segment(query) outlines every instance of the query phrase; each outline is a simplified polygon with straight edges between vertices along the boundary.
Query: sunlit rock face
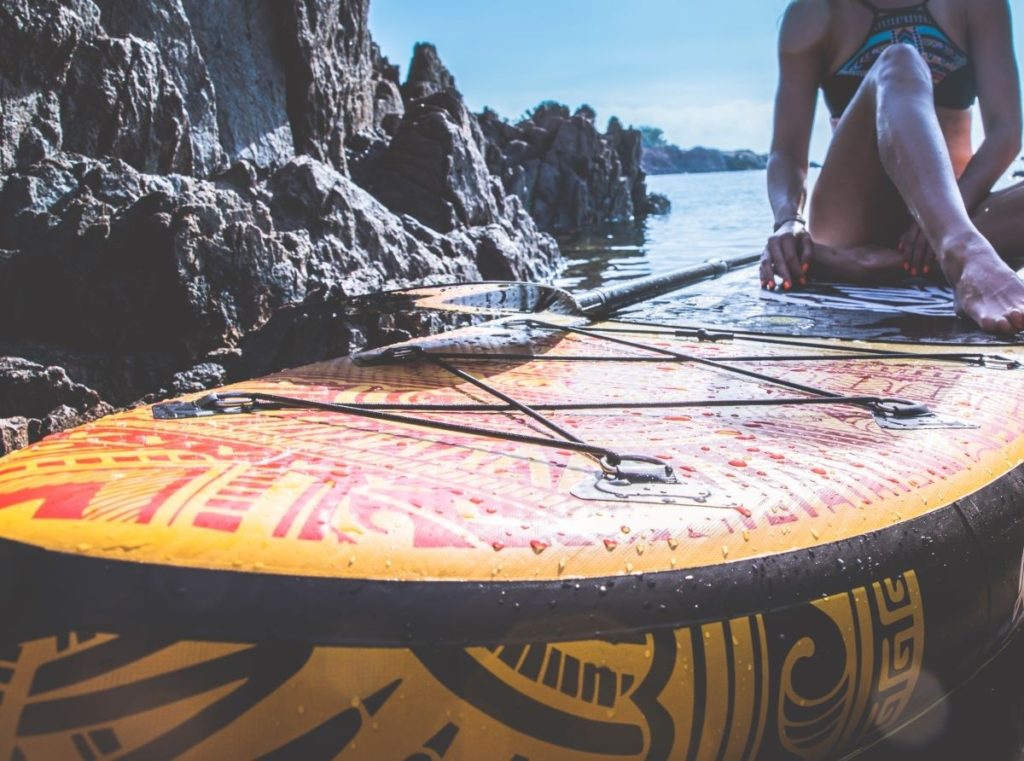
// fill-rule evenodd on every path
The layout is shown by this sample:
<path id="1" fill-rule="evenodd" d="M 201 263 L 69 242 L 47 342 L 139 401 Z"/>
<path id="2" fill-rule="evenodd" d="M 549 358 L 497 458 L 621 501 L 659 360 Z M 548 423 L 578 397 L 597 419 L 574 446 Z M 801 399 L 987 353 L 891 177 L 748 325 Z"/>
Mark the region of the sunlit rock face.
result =
<path id="1" fill-rule="evenodd" d="M 84 384 L 92 396 L 53 397 L 53 410 L 13 409 L 0 412 L 3 422 L 1 453 L 93 414 L 97 407 L 215 385 L 250 374 L 346 352 L 385 331 L 416 332 L 424 325 L 379 325 L 376 317 L 336 319 L 344 296 L 420 283 L 495 278 L 549 278 L 558 266 L 558 248 L 491 174 L 484 159 L 482 134 L 451 82 L 431 93 L 403 94 L 398 69 L 382 57 L 367 28 L 368 0 L 10 0 L 0 5 L 0 354 L 40 367 L 37 382 Z M 441 191 L 432 206 L 409 189 L 416 178 Z M 432 81 L 429 70 L 409 77 L 411 82 Z M 306 328 L 323 340 L 304 340 Z M 403 161 L 421 174 L 410 178 Z"/>
<path id="2" fill-rule="evenodd" d="M 506 191 L 520 199 L 541 229 L 557 232 L 571 232 L 604 223 L 629 222 L 645 217 L 652 209 L 647 195 L 644 172 L 641 167 L 641 135 L 637 130 L 624 128 L 616 117 L 612 117 L 604 134 L 595 126 L 596 113 L 585 104 L 571 114 L 567 106 L 547 101 L 533 110 L 528 117 L 516 124 L 505 121 L 492 111 L 486 111 L 478 118 L 487 143 L 486 154 L 488 166 L 501 180 Z"/>

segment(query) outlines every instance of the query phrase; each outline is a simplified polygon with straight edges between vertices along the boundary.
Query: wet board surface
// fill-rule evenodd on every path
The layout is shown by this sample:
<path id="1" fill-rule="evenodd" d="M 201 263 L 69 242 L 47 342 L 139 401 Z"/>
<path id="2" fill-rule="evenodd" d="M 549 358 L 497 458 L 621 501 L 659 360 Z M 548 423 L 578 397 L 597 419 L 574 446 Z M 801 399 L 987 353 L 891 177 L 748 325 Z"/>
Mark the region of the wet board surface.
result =
<path id="1" fill-rule="evenodd" d="M 853 340 L 896 341 L 940 343 L 999 344 L 1006 340 L 982 332 L 969 320 L 957 315 L 951 288 L 922 279 L 911 279 L 895 285 L 867 286 L 843 283 L 811 282 L 806 288 L 786 293 L 764 291 L 758 286 L 755 269 L 746 268 L 726 274 L 722 279 L 704 282 L 624 310 L 620 316 L 629 319 L 707 326 L 727 330 L 736 330 L 788 335 L 844 338 Z"/>
<path id="2" fill-rule="evenodd" d="M 534 314 L 471 327 L 376 352 L 309 365 L 222 389 L 377 409 L 521 437 L 517 440 L 316 409 L 283 409 L 166 420 L 144 406 L 53 436 L 0 462 L 0 757 L 35 759 L 124 756 L 140 758 L 555 759 L 802 761 L 836 758 L 887 733 L 965 680 L 1013 636 L 1024 614 L 1020 569 L 1024 532 L 1024 347 L 866 342 L 800 337 L 741 333 L 711 342 L 695 332 Z M 671 482 L 622 479 L 522 414 L 452 368 L 540 411 L 577 441 L 671 466 Z M 728 328 L 723 316 L 751 330 L 798 308 L 838 326 L 842 309 L 813 304 L 743 292 L 732 301 L 719 295 L 718 317 L 690 302 L 694 326 Z M 920 420 L 890 419 L 864 401 L 886 397 L 928 406 Z M 782 404 L 832 394 L 823 404 Z"/>
<path id="3" fill-rule="evenodd" d="M 817 339 L 777 346 L 748 336 L 714 343 L 655 329 L 563 318 L 547 325 L 512 322 L 465 329 L 411 343 L 425 356 L 386 359 L 388 351 L 324 362 L 222 389 L 255 391 L 323 402 L 388 405 L 443 405 L 437 410 L 408 413 L 437 422 L 479 426 L 499 435 L 486 437 L 314 410 L 284 410 L 172 420 L 154 419 L 153 409 L 144 406 L 59 435 L 5 458 L 0 473 L 0 536 L 49 550 L 144 563 L 342 579 L 530 582 L 656 572 L 732 562 L 843 540 L 924 514 L 982 486 L 1024 455 L 1024 403 L 1015 369 L 976 366 L 973 359 L 914 358 L 929 348 L 872 344 L 868 351 L 911 352 L 893 359 Z M 592 404 L 596 407 L 544 413 L 575 438 L 622 453 L 656 459 L 672 467 L 676 484 L 619 487 L 607 480 L 594 458 L 557 445 L 559 438 L 517 411 L 446 410 L 445 405 L 496 403 L 495 397 L 428 360 L 431 353 L 530 406 Z M 935 423 L 898 431 L 884 427 L 870 409 L 854 404 L 785 405 L 780 400 L 808 397 L 801 387 L 839 396 L 893 398 L 928 405 Z M 551 447 L 501 439 L 502 433 L 549 438 Z"/>

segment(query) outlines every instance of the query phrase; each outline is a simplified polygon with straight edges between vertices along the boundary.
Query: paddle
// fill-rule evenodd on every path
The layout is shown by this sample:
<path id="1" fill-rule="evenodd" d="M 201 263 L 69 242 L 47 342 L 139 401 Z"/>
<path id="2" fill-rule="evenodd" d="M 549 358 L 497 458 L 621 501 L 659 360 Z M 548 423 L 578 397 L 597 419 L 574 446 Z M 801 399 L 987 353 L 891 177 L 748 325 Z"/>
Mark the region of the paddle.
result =
<path id="1" fill-rule="evenodd" d="M 695 283 L 720 277 L 733 270 L 756 263 L 761 258 L 759 252 L 724 259 L 712 260 L 665 273 L 652 275 L 575 294 L 554 286 L 514 281 L 500 281 L 412 288 L 355 298 L 349 303 L 357 308 L 365 304 L 379 311 L 420 308 L 471 313 L 536 313 L 545 311 L 578 316 L 600 317 L 636 303 L 665 294 Z"/>

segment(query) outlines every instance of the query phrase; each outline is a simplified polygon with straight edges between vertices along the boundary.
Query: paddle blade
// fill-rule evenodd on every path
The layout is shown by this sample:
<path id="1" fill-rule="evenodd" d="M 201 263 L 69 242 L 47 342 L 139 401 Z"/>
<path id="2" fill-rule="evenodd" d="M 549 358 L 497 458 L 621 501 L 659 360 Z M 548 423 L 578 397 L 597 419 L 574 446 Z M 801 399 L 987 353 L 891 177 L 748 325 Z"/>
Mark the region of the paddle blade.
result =
<path id="1" fill-rule="evenodd" d="M 486 282 L 478 283 L 420 287 L 355 297 L 346 302 L 347 308 L 360 311 L 369 310 L 390 313 L 412 309 L 424 309 L 496 316 L 548 312 L 573 315 L 580 314 L 580 307 L 568 292 L 555 287 L 521 282 Z"/>

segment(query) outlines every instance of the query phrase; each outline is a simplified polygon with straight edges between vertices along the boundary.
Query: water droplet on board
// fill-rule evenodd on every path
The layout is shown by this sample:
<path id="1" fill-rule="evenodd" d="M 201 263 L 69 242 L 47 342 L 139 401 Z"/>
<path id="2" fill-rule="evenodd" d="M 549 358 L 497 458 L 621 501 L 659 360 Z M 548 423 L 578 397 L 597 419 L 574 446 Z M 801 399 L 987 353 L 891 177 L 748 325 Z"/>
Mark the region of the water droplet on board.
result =
<path id="1" fill-rule="evenodd" d="M 617 541 L 610 539 L 604 539 L 604 545 L 608 551 L 610 551 L 616 548 L 618 543 Z"/>
<path id="2" fill-rule="evenodd" d="M 550 546 L 549 543 L 539 540 L 531 540 L 530 544 L 531 548 L 535 554 L 539 555 L 546 549 Z"/>

